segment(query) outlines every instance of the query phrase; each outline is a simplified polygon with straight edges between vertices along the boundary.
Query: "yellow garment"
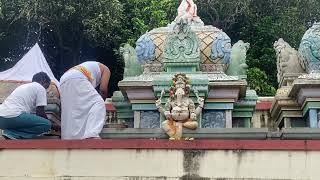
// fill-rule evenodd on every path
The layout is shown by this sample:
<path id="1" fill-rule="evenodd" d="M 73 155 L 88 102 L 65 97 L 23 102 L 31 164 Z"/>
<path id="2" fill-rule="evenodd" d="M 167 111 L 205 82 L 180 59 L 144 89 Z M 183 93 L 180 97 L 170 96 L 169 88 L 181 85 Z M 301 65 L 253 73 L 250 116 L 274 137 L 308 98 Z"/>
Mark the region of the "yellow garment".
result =
<path id="1" fill-rule="evenodd" d="M 94 79 L 93 78 L 91 73 L 86 67 L 79 65 L 76 66 L 70 69 L 75 69 L 80 71 L 82 74 L 86 76 L 88 80 L 92 83 Z"/>

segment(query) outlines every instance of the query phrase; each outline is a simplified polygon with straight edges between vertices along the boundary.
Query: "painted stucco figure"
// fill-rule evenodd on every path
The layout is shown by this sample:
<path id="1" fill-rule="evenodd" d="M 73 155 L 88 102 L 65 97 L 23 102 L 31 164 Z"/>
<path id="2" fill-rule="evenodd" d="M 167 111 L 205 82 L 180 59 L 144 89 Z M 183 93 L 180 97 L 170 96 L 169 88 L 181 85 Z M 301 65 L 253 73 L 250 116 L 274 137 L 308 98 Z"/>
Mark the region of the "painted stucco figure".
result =
<path id="1" fill-rule="evenodd" d="M 143 70 L 141 66 L 138 62 L 137 60 L 137 56 L 136 52 L 134 48 L 128 44 L 126 44 L 122 47 L 120 47 L 120 52 L 122 55 L 123 59 L 125 63 L 124 72 L 124 77 L 136 76 L 142 74 Z"/>
<path id="2" fill-rule="evenodd" d="M 278 75 L 277 73 L 278 82 L 280 82 L 282 78 L 285 73 L 303 73 L 304 71 L 299 62 L 298 57 L 298 51 L 293 48 L 285 41 L 281 38 L 279 40 L 274 43 L 274 48 L 276 52 L 277 59 L 277 63 Z"/>
<path id="3" fill-rule="evenodd" d="M 320 70 L 320 23 L 314 23 L 312 27 L 308 30 L 306 32 L 303 37 L 299 47 L 299 56 L 301 63 L 301 65 L 305 68 L 308 73 L 315 72 L 319 72 Z"/>
<path id="4" fill-rule="evenodd" d="M 203 22 L 197 14 L 197 5 L 192 1 L 194 0 L 182 0 L 182 1 L 178 8 L 178 14 L 175 20 L 173 21 L 177 23 L 178 22 L 182 19 L 184 19 L 188 21 L 188 24 L 197 25 L 202 25 L 203 27 L 204 23 Z"/>
<path id="5" fill-rule="evenodd" d="M 149 61 L 151 61 L 155 59 L 155 45 L 153 41 L 151 39 L 149 35 L 149 34 L 146 33 L 139 38 L 136 43 L 136 47 L 135 49 L 137 54 L 138 60 L 140 64 L 144 64 Z"/>
<path id="6" fill-rule="evenodd" d="M 231 45 L 231 40 L 225 32 L 219 31 L 219 32 L 215 40 L 213 41 L 211 49 L 211 58 L 213 61 L 213 63 L 217 63 L 221 61 L 222 61 L 223 64 L 228 64 L 230 63 Z"/>
<path id="7" fill-rule="evenodd" d="M 170 89 L 170 95 L 164 107 L 161 106 L 161 101 L 162 97 L 165 93 L 164 89 L 161 93 L 161 97 L 156 101 L 156 105 L 159 111 L 164 114 L 166 120 L 162 123 L 162 127 L 169 136 L 171 140 L 180 140 L 182 137 L 182 127 L 195 130 L 198 126 L 197 117 L 201 112 L 204 104 L 204 99 L 198 96 L 197 90 L 193 91 L 196 94 L 199 105 L 196 109 L 194 102 L 189 98 L 190 86 L 188 83 L 188 79 L 185 74 L 177 74 L 172 78 L 173 85 Z M 187 140 L 191 140 L 194 138 L 184 138 Z"/>
<path id="8" fill-rule="evenodd" d="M 246 75 L 246 71 L 248 67 L 248 66 L 246 63 L 246 53 L 250 46 L 250 44 L 249 43 L 245 43 L 241 40 L 240 40 L 232 46 L 231 57 L 231 62 L 226 72 L 226 74 L 234 76 L 244 76 Z"/>

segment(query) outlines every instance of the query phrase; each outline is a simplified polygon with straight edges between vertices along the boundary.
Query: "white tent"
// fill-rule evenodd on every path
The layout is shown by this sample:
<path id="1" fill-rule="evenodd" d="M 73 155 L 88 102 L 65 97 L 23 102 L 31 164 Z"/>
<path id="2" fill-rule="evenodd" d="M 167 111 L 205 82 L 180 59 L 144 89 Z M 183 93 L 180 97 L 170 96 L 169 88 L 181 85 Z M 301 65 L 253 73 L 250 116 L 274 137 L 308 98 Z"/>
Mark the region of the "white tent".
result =
<path id="1" fill-rule="evenodd" d="M 1 72 L 0 73 L 0 80 L 8 80 L 27 81 L 31 81 L 34 74 L 35 74 L 42 71 L 47 73 L 51 80 L 57 85 L 57 86 L 59 90 L 59 82 L 54 76 L 51 69 L 48 64 L 38 44 L 36 43 L 23 57 L 23 58 L 16 63 L 13 67 L 5 71 Z"/>

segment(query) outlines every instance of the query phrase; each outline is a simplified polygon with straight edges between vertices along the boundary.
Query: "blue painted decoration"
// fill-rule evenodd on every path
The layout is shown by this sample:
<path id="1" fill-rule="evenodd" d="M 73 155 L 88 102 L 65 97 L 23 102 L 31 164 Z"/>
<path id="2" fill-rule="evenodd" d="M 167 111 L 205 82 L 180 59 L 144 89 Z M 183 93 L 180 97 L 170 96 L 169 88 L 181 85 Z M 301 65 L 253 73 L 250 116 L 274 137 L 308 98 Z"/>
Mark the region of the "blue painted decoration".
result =
<path id="1" fill-rule="evenodd" d="M 313 71 L 320 71 L 320 23 L 314 23 L 312 27 L 308 30 L 305 33 L 300 44 L 299 49 L 299 55 L 302 67 L 309 73 Z"/>
<path id="2" fill-rule="evenodd" d="M 220 31 L 217 37 L 213 42 L 211 50 L 211 56 L 210 56 L 214 63 L 216 63 L 220 60 L 222 59 L 222 63 L 227 64 L 231 63 L 230 62 L 231 54 L 231 40 L 225 32 Z"/>
<path id="3" fill-rule="evenodd" d="M 316 109 L 310 109 L 309 112 L 309 124 L 310 128 L 317 128 L 318 126 L 318 117 L 317 119 L 318 113 Z"/>
<path id="4" fill-rule="evenodd" d="M 140 128 L 160 128 L 160 113 L 157 111 L 141 111 Z"/>
<path id="5" fill-rule="evenodd" d="M 204 111 L 201 122 L 201 127 L 204 128 L 225 128 L 226 126 L 226 116 L 225 111 L 219 111 L 208 110 Z"/>
<path id="6" fill-rule="evenodd" d="M 135 48 L 139 63 L 142 64 L 146 63 L 147 61 L 151 61 L 155 59 L 155 49 L 156 47 L 154 43 L 150 37 L 148 33 L 146 33 L 139 38 L 136 43 L 136 48 Z"/>

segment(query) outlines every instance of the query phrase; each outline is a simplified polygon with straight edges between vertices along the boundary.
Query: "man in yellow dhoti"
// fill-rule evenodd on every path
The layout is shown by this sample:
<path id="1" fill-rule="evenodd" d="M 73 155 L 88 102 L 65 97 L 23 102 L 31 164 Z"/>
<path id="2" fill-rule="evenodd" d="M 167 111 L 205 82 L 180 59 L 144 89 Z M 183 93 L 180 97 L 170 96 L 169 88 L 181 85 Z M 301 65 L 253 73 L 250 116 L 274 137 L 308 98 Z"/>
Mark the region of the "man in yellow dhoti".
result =
<path id="1" fill-rule="evenodd" d="M 75 139 L 100 138 L 99 135 L 105 122 L 106 110 L 104 101 L 107 96 L 108 85 L 111 73 L 108 67 L 98 62 L 92 61 L 88 61 L 74 67 L 67 71 L 60 79 L 61 97 L 61 135 L 62 139 Z M 99 93 L 94 89 L 100 85 Z"/>

